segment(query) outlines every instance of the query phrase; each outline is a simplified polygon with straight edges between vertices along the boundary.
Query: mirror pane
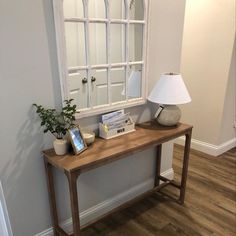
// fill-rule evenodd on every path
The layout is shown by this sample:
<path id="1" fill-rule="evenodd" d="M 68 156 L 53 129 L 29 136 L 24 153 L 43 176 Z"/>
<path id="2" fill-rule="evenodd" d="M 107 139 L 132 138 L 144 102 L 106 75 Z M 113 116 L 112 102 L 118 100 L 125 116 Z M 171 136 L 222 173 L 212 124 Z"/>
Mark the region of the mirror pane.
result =
<path id="1" fill-rule="evenodd" d="M 132 61 L 142 61 L 143 40 L 143 25 L 141 24 L 130 24 L 129 35 L 129 60 Z"/>
<path id="2" fill-rule="evenodd" d="M 128 99 L 137 98 L 141 97 L 142 79 L 141 81 L 142 75 L 142 65 L 134 65 L 130 67 L 128 81 Z"/>
<path id="3" fill-rule="evenodd" d="M 108 94 L 107 75 L 107 69 L 97 69 L 91 71 L 91 86 L 92 102 L 93 106 L 108 104 Z"/>
<path id="4" fill-rule="evenodd" d="M 90 18 L 104 18 L 102 19 L 106 18 L 106 16 L 105 5 L 104 0 L 89 0 L 88 3 L 89 1 L 88 8 L 88 14 Z"/>
<path id="5" fill-rule="evenodd" d="M 76 23 L 66 22 L 65 25 L 65 35 L 66 45 L 67 59 L 67 63 L 68 67 L 71 67 L 85 65 L 86 63 L 85 43 L 84 23 Z"/>
<path id="6" fill-rule="evenodd" d="M 70 98 L 74 99 L 74 104 L 76 104 L 78 109 L 87 108 L 88 106 L 88 89 L 87 76 L 87 72 L 85 71 L 78 71 L 78 72 L 70 74 L 69 73 L 68 80 L 68 84 L 69 96 L 69 100 Z"/>
<path id="7" fill-rule="evenodd" d="M 125 62 L 125 26 L 122 24 L 111 24 L 110 27 L 110 59 L 111 63 Z"/>
<path id="8" fill-rule="evenodd" d="M 124 19 L 125 17 L 125 13 L 124 0 L 110 0 L 110 18 L 113 19 Z"/>
<path id="9" fill-rule="evenodd" d="M 116 102 L 123 101 L 126 99 L 125 96 L 125 67 L 120 67 L 122 68 L 112 68 L 110 73 L 111 87 L 111 100 L 113 103 Z"/>
<path id="10" fill-rule="evenodd" d="M 90 54 L 90 62 L 92 65 L 97 64 L 106 64 L 107 62 L 107 57 L 106 38 L 106 25 L 102 23 L 90 23 L 89 26 L 90 40 L 89 44 Z"/>
<path id="11" fill-rule="evenodd" d="M 66 18 L 70 18 L 74 17 L 83 18 L 84 16 L 83 5 L 83 1 L 81 0 L 64 0 L 63 3 L 64 17 Z"/>
<path id="12" fill-rule="evenodd" d="M 130 20 L 144 20 L 144 5 L 143 0 L 128 0 L 129 4 L 129 10 Z"/>

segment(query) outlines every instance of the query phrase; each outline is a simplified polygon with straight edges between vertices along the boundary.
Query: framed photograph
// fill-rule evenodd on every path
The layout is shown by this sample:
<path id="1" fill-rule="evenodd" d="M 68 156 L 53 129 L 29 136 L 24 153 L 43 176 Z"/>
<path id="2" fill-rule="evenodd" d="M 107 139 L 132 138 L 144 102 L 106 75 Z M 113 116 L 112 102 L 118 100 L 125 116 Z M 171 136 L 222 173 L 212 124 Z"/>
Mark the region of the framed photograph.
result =
<path id="1" fill-rule="evenodd" d="M 77 126 L 74 127 L 68 130 L 69 135 L 73 149 L 75 154 L 78 154 L 84 151 L 85 149 L 86 151 L 87 146 L 85 142 L 79 127 Z"/>

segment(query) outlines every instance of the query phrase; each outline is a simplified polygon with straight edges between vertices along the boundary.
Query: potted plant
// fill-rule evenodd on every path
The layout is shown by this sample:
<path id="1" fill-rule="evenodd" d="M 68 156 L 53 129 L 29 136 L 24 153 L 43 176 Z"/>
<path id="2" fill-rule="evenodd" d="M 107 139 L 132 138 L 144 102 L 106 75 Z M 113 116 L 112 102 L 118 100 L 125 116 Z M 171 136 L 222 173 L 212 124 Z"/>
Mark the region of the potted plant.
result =
<path id="1" fill-rule="evenodd" d="M 56 138 L 53 143 L 54 149 L 57 155 L 64 155 L 67 151 L 67 141 L 65 138 L 68 129 L 72 128 L 74 125 L 76 109 L 76 105 L 72 104 L 73 99 L 69 99 L 71 100 L 66 100 L 64 101 L 65 107 L 64 105 L 61 111 L 57 111 L 56 109 L 47 109 L 45 108 L 41 105 L 34 104 L 32 105 L 36 107 L 36 112 L 39 116 L 41 119 L 41 124 L 44 128 L 44 133 L 51 132 Z"/>

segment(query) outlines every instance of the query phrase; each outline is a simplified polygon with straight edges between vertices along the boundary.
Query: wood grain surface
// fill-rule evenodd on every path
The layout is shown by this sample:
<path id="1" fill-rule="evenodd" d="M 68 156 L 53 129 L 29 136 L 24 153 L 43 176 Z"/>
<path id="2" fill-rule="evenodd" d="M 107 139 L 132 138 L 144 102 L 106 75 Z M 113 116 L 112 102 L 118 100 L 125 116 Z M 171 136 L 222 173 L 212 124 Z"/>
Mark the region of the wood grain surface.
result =
<path id="1" fill-rule="evenodd" d="M 64 171 L 69 172 L 79 170 L 82 172 L 87 171 L 91 169 L 119 159 L 132 154 L 148 148 L 173 139 L 180 136 L 181 134 L 185 135 L 187 131 L 191 132 L 192 126 L 185 124 L 179 123 L 177 126 L 169 127 L 158 126 L 157 123 L 151 122 L 147 122 L 135 127 L 136 131 L 119 137 L 108 140 L 97 138 L 93 145 L 89 146 L 87 150 L 82 153 L 78 155 L 69 154 L 61 156 L 56 155 L 53 149 L 47 150 L 43 152 L 44 155 L 48 162 L 54 166 Z"/>
<path id="2" fill-rule="evenodd" d="M 157 193 L 120 212 L 114 214 L 82 231 L 82 236 L 152 236 L 156 235 L 165 236 L 187 236 L 209 235 L 216 236 L 236 236 L 236 148 L 218 157 L 214 157 L 195 151 L 191 151 L 187 188 L 185 203 L 182 207 L 159 193 Z M 173 166 L 176 174 L 175 177 L 179 181 L 181 171 L 183 148 L 175 145 Z M 178 190 L 169 186 L 161 192 L 166 193 L 178 194 Z"/>

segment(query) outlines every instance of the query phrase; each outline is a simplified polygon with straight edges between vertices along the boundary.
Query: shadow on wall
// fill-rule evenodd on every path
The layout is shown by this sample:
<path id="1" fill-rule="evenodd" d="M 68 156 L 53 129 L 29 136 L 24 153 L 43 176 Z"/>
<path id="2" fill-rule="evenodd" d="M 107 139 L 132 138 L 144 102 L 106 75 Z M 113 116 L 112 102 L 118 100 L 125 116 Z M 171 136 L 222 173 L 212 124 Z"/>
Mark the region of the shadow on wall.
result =
<path id="1" fill-rule="evenodd" d="M 51 142 L 42 138 L 45 136 L 39 126 L 39 121 L 34 110 L 31 106 L 28 113 L 28 118 L 18 130 L 19 130 L 14 140 L 16 140 L 16 145 L 13 149 L 12 157 L 8 157 L 10 161 L 1 169 L 1 177 L 3 185 L 8 186 L 4 192 L 7 204 L 12 227 L 22 225 L 28 225 L 26 221 L 30 216 L 37 221 L 37 215 L 40 215 L 37 205 L 38 204 L 44 208 L 40 211 L 48 211 L 47 197 L 45 193 L 46 179 L 41 177 L 44 172 L 44 168 L 42 159 L 39 155 L 43 149 L 47 148 L 45 144 Z M 17 232 L 14 229 L 13 227 L 13 232 Z M 21 212 L 23 208 L 25 212 Z M 23 214 L 27 217 L 22 217 Z M 13 133 L 8 135 L 14 135 Z M 47 219 L 49 223 L 51 221 Z"/>

